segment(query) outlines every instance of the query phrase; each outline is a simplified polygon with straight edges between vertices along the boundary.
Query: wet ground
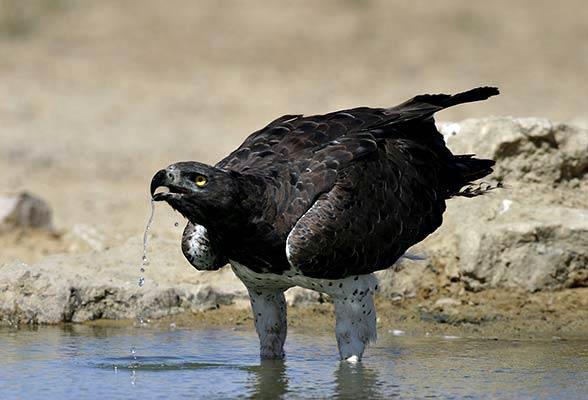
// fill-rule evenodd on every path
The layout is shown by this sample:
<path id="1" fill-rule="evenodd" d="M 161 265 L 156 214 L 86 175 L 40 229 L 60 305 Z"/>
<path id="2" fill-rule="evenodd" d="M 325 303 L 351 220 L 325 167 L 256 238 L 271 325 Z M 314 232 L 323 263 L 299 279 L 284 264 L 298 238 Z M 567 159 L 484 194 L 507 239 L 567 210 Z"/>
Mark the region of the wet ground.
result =
<path id="1" fill-rule="evenodd" d="M 579 399 L 588 397 L 588 340 L 571 338 L 540 340 L 496 340 L 437 335 L 423 336 L 407 335 L 397 331 L 381 332 L 378 342 L 368 350 L 363 362 L 356 364 L 342 363 L 338 360 L 335 339 L 329 335 L 292 332 L 287 343 L 288 358 L 284 361 L 259 362 L 257 338 L 252 329 L 201 329 L 164 324 L 143 326 L 73 326 L 0 329 L 0 398 L 41 398 L 47 399 L 84 398 L 281 398 L 289 399 L 308 398 L 485 398 Z"/>

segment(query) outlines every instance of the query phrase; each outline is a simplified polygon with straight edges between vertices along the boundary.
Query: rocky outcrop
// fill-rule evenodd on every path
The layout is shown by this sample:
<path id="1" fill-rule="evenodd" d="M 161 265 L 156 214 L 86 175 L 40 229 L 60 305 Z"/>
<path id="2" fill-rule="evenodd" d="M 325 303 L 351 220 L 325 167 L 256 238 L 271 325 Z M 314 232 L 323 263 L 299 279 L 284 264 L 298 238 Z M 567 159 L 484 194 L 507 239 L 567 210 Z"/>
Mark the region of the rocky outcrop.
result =
<path id="1" fill-rule="evenodd" d="M 460 123 L 441 124 L 440 129 L 446 138 L 448 146 L 456 153 L 474 153 L 480 156 L 495 159 L 497 163 L 492 179 L 499 180 L 516 189 L 531 185 L 570 188 L 588 188 L 588 131 L 582 128 L 535 118 L 514 118 L 504 117 L 466 120 Z"/>
<path id="2" fill-rule="evenodd" d="M 496 198 L 470 203 L 465 199 L 456 200 L 455 209 L 447 213 L 448 227 L 433 238 L 430 250 L 434 251 L 438 247 L 445 247 L 444 251 L 447 256 L 444 265 L 455 263 L 457 272 L 454 276 L 463 281 L 467 288 L 476 290 L 492 287 L 524 288 L 531 291 L 581 286 L 588 286 L 588 210 L 570 207 L 533 205 L 521 198 L 494 195 Z"/>
<path id="3" fill-rule="evenodd" d="M 449 203 L 443 227 L 424 244 L 432 252 L 439 251 L 444 265 L 457 265 L 449 274 L 464 281 L 468 288 L 476 290 L 491 287 L 518 287 L 533 291 L 538 290 L 580 286 L 588 286 L 588 130 L 542 119 L 491 118 L 479 120 L 467 120 L 458 124 L 445 124 L 441 128 L 447 139 L 448 146 L 456 153 L 475 153 L 480 156 L 494 159 L 498 162 L 491 179 L 502 183 L 503 187 L 476 199 L 453 199 Z"/>
<path id="4" fill-rule="evenodd" d="M 177 241 L 155 240 L 149 250 L 150 262 L 144 275 L 145 283 L 143 287 L 138 287 L 141 244 L 139 238 L 130 240 L 119 248 L 80 255 L 57 255 L 48 257 L 33 265 L 16 262 L 0 266 L 0 323 L 39 323 L 76 322 L 101 318 L 115 319 L 134 318 L 140 315 L 144 318 L 156 318 L 185 311 L 195 311 L 213 308 L 221 304 L 229 304 L 239 298 L 246 299 L 246 292 L 243 286 L 228 269 L 213 273 L 196 271 L 183 260 Z"/>
<path id="5" fill-rule="evenodd" d="M 149 246 L 149 263 L 144 274 L 140 272 L 142 240 L 134 238 L 119 247 L 77 255 L 65 254 L 50 256 L 37 263 L 30 265 L 17 261 L 0 266 L 0 324 L 79 322 L 103 318 L 107 319 L 158 318 L 183 312 L 198 312 L 237 302 L 248 306 L 249 299 L 245 287 L 227 266 L 219 271 L 205 272 L 197 271 L 186 262 L 180 250 L 179 240 L 153 239 Z M 298 288 L 293 288 L 285 294 L 289 305 L 302 305 L 317 301 L 319 297 L 317 293 Z M 140 276 L 144 276 L 144 285 L 140 288 L 138 284 Z"/>

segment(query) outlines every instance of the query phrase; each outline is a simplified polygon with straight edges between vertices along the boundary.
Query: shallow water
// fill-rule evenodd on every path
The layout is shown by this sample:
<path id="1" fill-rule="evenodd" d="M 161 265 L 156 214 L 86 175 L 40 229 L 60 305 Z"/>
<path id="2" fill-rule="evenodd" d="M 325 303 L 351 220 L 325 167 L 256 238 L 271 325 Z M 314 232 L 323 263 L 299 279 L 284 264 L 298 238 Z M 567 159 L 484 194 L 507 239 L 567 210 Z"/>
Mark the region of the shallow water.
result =
<path id="1" fill-rule="evenodd" d="M 179 328 L 147 324 L 139 327 L 101 327 L 79 326 L 24 328 L 0 328 L 0 399 L 25 398 L 61 399 L 66 398 L 137 398 L 141 399 L 194 398 L 283 398 L 287 399 L 310 398 L 527 398 L 588 399 L 588 339 L 529 341 L 520 341 L 398 336 L 381 331 L 379 341 L 369 349 L 363 363 L 351 364 L 338 362 L 334 337 L 294 333 L 289 336 L 287 346 L 288 358 L 284 361 L 260 362 L 257 355 L 257 339 L 253 330 Z M 136 360 L 129 351 L 134 344 L 137 348 Z"/>

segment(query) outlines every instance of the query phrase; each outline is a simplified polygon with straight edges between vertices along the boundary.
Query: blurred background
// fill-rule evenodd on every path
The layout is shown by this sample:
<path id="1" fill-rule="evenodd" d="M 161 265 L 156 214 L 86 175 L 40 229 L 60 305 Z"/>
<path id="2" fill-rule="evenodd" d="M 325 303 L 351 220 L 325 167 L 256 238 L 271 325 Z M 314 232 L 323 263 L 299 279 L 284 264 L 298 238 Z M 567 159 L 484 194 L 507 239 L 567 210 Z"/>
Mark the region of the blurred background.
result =
<path id="1" fill-rule="evenodd" d="M 588 10 L 584 1 L 572 0 L 560 3 L 539 0 L 476 2 L 466 0 L 424 1 L 347 0 L 250 2 L 233 0 L 166 0 L 0 0 L 0 175 L 3 193 L 31 192 L 46 200 L 53 210 L 54 224 L 59 232 L 77 231 L 97 240 L 101 247 L 108 247 L 128 237 L 142 234 L 149 212 L 148 182 L 155 171 L 178 160 L 196 160 L 214 164 L 252 132 L 283 113 L 315 114 L 356 106 L 392 106 L 417 94 L 460 91 L 481 85 L 499 85 L 503 95 L 488 101 L 452 109 L 438 115 L 437 120 L 450 121 L 493 115 L 534 116 L 586 124 L 588 113 Z M 63 235 L 50 235 L 30 242 L 17 235 L 0 237 L 0 262 L 15 256 L 31 261 L 50 252 L 73 249 Z"/>

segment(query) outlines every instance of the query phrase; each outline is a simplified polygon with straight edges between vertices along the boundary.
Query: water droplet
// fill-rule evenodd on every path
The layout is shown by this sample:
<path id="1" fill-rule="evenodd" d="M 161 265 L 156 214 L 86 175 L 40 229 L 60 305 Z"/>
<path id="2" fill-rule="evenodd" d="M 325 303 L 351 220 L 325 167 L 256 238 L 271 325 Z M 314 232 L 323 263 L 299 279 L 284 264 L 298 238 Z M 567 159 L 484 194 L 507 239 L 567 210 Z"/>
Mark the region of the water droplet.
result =
<path id="1" fill-rule="evenodd" d="M 174 225 L 176 227 L 180 226 L 179 225 L 179 222 L 175 222 Z"/>
<path id="2" fill-rule="evenodd" d="M 143 239 L 143 247 L 142 262 L 142 266 L 144 266 L 148 264 L 147 254 L 147 250 L 148 234 L 149 231 L 153 222 L 155 209 L 155 203 L 152 199 L 151 204 L 151 213 L 144 232 Z"/>
<path id="3" fill-rule="evenodd" d="M 140 277 L 138 282 L 138 286 L 141 287 L 143 287 L 145 282 L 145 278 L 144 277 Z"/>

